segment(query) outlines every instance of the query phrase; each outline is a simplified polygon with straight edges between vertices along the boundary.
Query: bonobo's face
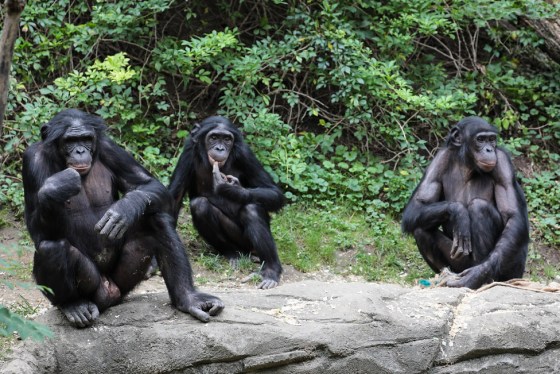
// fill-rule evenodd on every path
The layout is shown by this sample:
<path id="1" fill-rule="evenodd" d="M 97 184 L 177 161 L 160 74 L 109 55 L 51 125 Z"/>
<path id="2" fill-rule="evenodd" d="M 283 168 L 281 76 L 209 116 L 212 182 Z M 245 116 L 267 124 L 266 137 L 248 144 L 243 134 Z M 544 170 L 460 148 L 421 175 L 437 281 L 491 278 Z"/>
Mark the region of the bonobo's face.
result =
<path id="1" fill-rule="evenodd" d="M 478 132 L 472 136 L 471 145 L 470 149 L 473 154 L 473 157 L 478 168 L 485 172 L 491 172 L 495 167 L 497 162 L 496 149 L 497 134 L 495 132 L 487 131 L 485 132 Z"/>
<path id="2" fill-rule="evenodd" d="M 233 147 L 234 141 L 234 136 L 224 125 L 220 125 L 207 133 L 205 140 L 205 144 L 209 161 L 213 165 L 216 161 L 221 168 L 225 164 Z"/>
<path id="3" fill-rule="evenodd" d="M 80 123 L 76 122 L 70 126 L 63 136 L 61 144 L 61 151 L 65 158 L 67 167 L 74 169 L 81 175 L 85 175 L 90 171 L 92 164 L 95 142 L 95 132 L 89 128 Z"/>

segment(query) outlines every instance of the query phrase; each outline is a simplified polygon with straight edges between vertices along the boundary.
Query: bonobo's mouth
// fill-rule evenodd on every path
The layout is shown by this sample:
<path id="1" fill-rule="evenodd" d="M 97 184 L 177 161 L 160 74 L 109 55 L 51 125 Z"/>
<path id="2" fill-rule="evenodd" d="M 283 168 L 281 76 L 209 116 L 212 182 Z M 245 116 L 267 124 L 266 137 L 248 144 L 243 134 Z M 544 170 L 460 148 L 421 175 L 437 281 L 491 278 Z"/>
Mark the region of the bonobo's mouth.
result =
<path id="1" fill-rule="evenodd" d="M 68 168 L 69 167 L 75 170 L 81 175 L 85 174 L 88 172 L 89 172 L 91 165 L 87 164 L 68 164 Z"/>
<path id="2" fill-rule="evenodd" d="M 495 167 L 496 166 L 496 162 L 480 162 L 479 160 L 478 164 L 479 168 L 483 170 L 484 172 L 488 172 L 492 171 Z"/>
<path id="3" fill-rule="evenodd" d="M 223 158 L 222 157 L 218 157 L 214 158 L 209 155 L 208 154 L 208 158 L 211 165 L 213 166 L 215 162 L 217 162 L 219 167 L 223 167 L 223 166 L 227 160 L 227 157 Z"/>

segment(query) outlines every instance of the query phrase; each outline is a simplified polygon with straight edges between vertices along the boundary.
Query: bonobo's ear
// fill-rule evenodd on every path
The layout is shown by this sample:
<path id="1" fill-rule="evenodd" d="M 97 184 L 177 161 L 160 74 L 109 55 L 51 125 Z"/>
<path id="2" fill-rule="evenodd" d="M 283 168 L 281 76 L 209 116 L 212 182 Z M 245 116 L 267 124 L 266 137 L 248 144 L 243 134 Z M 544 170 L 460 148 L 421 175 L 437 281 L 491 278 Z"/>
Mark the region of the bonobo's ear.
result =
<path id="1" fill-rule="evenodd" d="M 47 138 L 48 134 L 48 129 L 49 125 L 48 123 L 41 125 L 40 135 L 41 133 L 41 138 L 43 141 Z"/>
<path id="2" fill-rule="evenodd" d="M 463 141 L 461 133 L 461 129 L 458 128 L 458 126 L 456 126 L 452 128 L 450 132 L 449 139 L 452 145 L 457 147 L 461 146 Z"/>
<path id="3" fill-rule="evenodd" d="M 192 139 L 193 142 L 197 143 L 198 141 L 196 135 L 202 126 L 198 123 L 195 123 L 192 130 L 191 129 L 190 135 Z"/>

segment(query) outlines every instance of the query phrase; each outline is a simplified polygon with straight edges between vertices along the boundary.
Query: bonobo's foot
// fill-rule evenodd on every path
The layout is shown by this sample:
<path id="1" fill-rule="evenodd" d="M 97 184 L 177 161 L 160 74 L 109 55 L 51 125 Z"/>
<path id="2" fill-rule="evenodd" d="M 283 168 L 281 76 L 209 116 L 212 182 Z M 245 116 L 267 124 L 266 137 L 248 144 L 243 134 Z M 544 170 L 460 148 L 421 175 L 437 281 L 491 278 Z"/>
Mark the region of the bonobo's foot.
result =
<path id="1" fill-rule="evenodd" d="M 64 306 L 59 306 L 59 308 L 71 324 L 76 327 L 81 328 L 87 327 L 92 325 L 94 321 L 98 318 L 99 314 L 99 310 L 96 304 L 90 301 L 85 300 L 81 300 L 76 302 L 63 305 Z"/>
<path id="2" fill-rule="evenodd" d="M 187 296 L 186 305 L 176 305 L 177 309 L 190 314 L 201 321 L 206 322 L 210 321 L 210 316 L 216 316 L 223 310 L 224 306 L 223 302 L 219 298 L 212 295 L 195 291 L 191 291 Z"/>
<path id="3" fill-rule="evenodd" d="M 278 286 L 279 282 L 273 279 L 269 278 L 263 278 L 262 282 L 256 287 L 259 289 L 269 289 L 274 288 Z"/>
<path id="4" fill-rule="evenodd" d="M 262 281 L 258 284 L 257 288 L 260 289 L 269 289 L 277 287 L 279 283 L 279 281 L 270 277 L 266 277 L 261 274 L 262 273 L 254 272 L 249 275 L 241 280 L 242 283 L 246 283 L 257 279 Z"/>
<path id="5" fill-rule="evenodd" d="M 156 257 L 154 256 L 152 256 L 151 262 L 144 276 L 145 281 L 146 280 L 150 278 L 154 275 L 159 271 L 159 268 Z"/>
<path id="6" fill-rule="evenodd" d="M 116 284 L 109 277 L 102 275 L 100 283 L 94 295 L 93 299 L 95 303 L 101 311 L 105 310 L 111 306 L 118 304 L 121 300 L 121 294 L 120 290 Z"/>
<path id="7" fill-rule="evenodd" d="M 450 279 L 445 283 L 449 287 L 466 287 L 472 289 L 478 289 L 483 285 L 492 281 L 489 275 L 488 265 L 484 264 L 481 264 L 467 269 L 460 273 L 456 275 L 455 279 Z"/>

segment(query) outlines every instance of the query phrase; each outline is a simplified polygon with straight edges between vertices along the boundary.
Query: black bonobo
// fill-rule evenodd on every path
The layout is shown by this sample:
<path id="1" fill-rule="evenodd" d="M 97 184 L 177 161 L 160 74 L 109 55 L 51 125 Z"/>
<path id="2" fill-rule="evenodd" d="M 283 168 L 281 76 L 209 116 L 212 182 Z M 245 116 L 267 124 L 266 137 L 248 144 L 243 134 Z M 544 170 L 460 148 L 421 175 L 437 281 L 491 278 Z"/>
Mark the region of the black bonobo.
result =
<path id="1" fill-rule="evenodd" d="M 286 204 L 283 194 L 243 140 L 241 133 L 228 119 L 218 116 L 212 116 L 195 125 L 188 139 L 172 176 L 169 188 L 175 201 L 175 217 L 179 214 L 184 196 L 187 192 L 190 200 L 190 209 L 194 225 L 202 237 L 219 252 L 234 262 L 240 254 L 254 254 L 263 262 L 260 272 L 263 281 L 257 286 L 262 289 L 274 288 L 278 285 L 282 270 L 275 243 L 270 228 L 270 212 L 277 212 Z"/>
<path id="2" fill-rule="evenodd" d="M 157 257 L 173 306 L 205 322 L 224 308 L 223 303 L 216 297 L 196 291 L 184 246 L 175 231 L 171 196 L 166 188 L 152 176 L 124 150 L 104 134 L 105 126 L 102 118 L 73 109 L 69 109 L 61 112 L 41 128 L 41 141 L 33 144 L 24 152 L 23 173 L 26 224 L 35 246 L 33 273 L 37 283 L 49 287 L 54 294 L 44 293 L 54 305 L 58 307 L 74 326 L 83 327 L 91 325 L 102 311 L 117 303 L 142 280 L 153 256 Z"/>
<path id="3" fill-rule="evenodd" d="M 426 170 L 403 213 L 402 226 L 404 232 L 413 234 L 420 252 L 432 269 L 440 273 L 445 267 L 458 274 L 445 282 L 451 287 L 466 287 L 474 289 L 493 281 L 503 281 L 523 277 L 529 241 L 529 227 L 526 201 L 522 190 L 516 179 L 515 171 L 509 156 L 504 150 L 496 146 L 498 130 L 479 117 L 466 117 L 452 128 L 445 145 L 437 154 Z"/>

